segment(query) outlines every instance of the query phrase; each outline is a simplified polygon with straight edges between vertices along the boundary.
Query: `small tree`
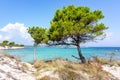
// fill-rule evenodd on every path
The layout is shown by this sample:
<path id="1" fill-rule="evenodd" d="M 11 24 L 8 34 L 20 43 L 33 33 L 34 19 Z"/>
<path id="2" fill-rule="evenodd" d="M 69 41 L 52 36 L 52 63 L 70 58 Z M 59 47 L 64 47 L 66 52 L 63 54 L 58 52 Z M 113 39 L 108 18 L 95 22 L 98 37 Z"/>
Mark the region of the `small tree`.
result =
<path id="1" fill-rule="evenodd" d="M 22 44 L 18 45 L 21 47 L 24 47 L 24 45 Z"/>
<path id="2" fill-rule="evenodd" d="M 36 61 L 36 49 L 38 45 L 38 44 L 43 43 L 47 41 L 46 33 L 46 29 L 40 27 L 36 27 L 32 26 L 34 27 L 29 27 L 28 30 L 28 32 L 34 40 L 34 61 Z"/>
<path id="3" fill-rule="evenodd" d="M 8 40 L 4 40 L 2 43 L 2 45 L 3 47 L 7 46 L 9 41 Z"/>
<path id="4" fill-rule="evenodd" d="M 12 47 L 16 45 L 15 44 L 14 42 L 10 42 L 8 45 L 10 46 L 8 47 Z"/>
<path id="5" fill-rule="evenodd" d="M 73 45 L 77 46 L 77 51 L 78 49 L 79 58 L 77 59 L 80 59 L 82 63 L 85 63 L 86 61 L 85 57 L 82 55 L 81 50 L 80 44 L 83 43 L 90 41 L 92 41 L 98 39 L 98 36 L 100 36 L 104 34 L 104 30 L 108 28 L 102 23 L 98 23 L 99 20 L 105 17 L 103 16 L 102 11 L 99 10 L 91 11 L 90 10 L 88 7 L 84 7 L 80 6 L 76 7 L 72 5 L 71 5 L 67 7 L 63 7 L 63 9 L 61 10 L 57 10 L 54 16 L 54 17 L 51 22 L 51 26 L 48 33 L 49 33 L 49 39 L 54 42 L 52 43 L 55 45 L 63 44 L 66 45 Z"/>
<path id="6" fill-rule="evenodd" d="M 110 59 L 109 61 L 112 62 L 114 55 L 115 57 L 115 52 L 114 51 L 109 53 Z"/>

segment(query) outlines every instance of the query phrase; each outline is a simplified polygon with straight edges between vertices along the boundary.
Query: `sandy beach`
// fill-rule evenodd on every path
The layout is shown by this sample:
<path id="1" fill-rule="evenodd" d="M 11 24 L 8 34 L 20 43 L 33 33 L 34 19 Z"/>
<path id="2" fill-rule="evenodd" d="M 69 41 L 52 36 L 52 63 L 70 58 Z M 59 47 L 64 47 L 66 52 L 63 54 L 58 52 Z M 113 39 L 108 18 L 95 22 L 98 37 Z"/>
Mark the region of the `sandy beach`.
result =
<path id="1" fill-rule="evenodd" d="M 20 61 L 19 59 L 14 57 L 10 55 L 1 53 L 2 51 L 0 53 L 0 80 L 35 80 L 35 77 L 33 75 L 34 70 L 35 70 L 32 66 L 31 64 Z"/>
<path id="2" fill-rule="evenodd" d="M 17 47 L 13 46 L 15 47 L 10 47 L 6 46 L 4 47 L 0 46 L 1 51 L 3 48 L 3 50 L 6 49 L 21 49 L 25 47 Z"/>
<path id="3" fill-rule="evenodd" d="M 102 66 L 103 70 L 104 70 L 110 73 L 117 78 L 119 79 L 117 80 L 120 80 L 120 66 L 112 66 L 108 65 L 104 65 Z"/>

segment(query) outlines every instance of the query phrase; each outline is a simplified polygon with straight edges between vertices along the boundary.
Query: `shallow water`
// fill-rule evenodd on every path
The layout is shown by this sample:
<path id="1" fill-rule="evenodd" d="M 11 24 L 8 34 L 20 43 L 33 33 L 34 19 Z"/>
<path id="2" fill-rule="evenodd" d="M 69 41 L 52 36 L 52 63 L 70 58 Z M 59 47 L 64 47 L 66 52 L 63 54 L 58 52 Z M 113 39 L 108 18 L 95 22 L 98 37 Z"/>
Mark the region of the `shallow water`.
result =
<path id="1" fill-rule="evenodd" d="M 38 47 L 37 50 L 37 59 L 44 60 L 48 60 L 56 58 L 62 58 L 74 61 L 75 61 L 77 60 L 70 55 L 73 55 L 78 56 L 77 49 L 75 48 L 64 48 L 48 47 Z M 109 54 L 110 53 L 114 51 L 115 51 L 115 55 L 114 58 L 116 59 L 120 59 L 120 47 L 90 47 L 88 48 L 83 48 L 81 49 L 84 56 L 88 59 L 94 56 L 99 56 L 101 57 L 108 58 L 110 57 Z M 4 51 L 10 54 L 14 55 L 20 58 L 24 61 L 31 62 L 33 61 L 33 49 L 34 51 L 33 47 L 29 46 L 26 46 L 26 47 L 22 49 L 6 50 Z"/>

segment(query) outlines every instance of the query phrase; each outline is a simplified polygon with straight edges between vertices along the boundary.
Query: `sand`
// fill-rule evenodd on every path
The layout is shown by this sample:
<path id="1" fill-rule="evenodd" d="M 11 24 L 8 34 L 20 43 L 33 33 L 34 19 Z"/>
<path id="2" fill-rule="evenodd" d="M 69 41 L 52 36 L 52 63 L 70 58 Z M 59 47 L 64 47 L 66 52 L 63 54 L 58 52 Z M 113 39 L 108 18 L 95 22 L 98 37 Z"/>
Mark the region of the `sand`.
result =
<path id="1" fill-rule="evenodd" d="M 9 49 L 21 49 L 25 47 L 10 47 L 6 46 L 4 47 L 0 46 L 0 50 Z"/>
<path id="2" fill-rule="evenodd" d="M 119 79 L 117 80 L 120 80 L 120 66 L 112 66 L 108 65 L 104 65 L 102 66 L 103 70 L 104 70 L 110 73 L 117 78 Z"/>

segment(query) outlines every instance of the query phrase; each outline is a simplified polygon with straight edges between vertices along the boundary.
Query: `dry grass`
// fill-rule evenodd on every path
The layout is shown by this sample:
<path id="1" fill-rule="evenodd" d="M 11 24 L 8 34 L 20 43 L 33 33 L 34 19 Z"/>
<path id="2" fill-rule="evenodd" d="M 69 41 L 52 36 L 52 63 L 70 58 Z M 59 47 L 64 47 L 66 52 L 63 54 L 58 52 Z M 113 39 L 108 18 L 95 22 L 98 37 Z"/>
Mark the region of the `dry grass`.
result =
<path id="1" fill-rule="evenodd" d="M 107 59 L 96 56 L 95 58 L 94 56 L 92 60 L 88 60 L 88 64 L 90 62 L 95 62 L 99 64 L 103 64 L 101 65 L 106 64 L 108 64 L 110 61 Z"/>
<path id="2" fill-rule="evenodd" d="M 10 58 L 10 59 L 14 59 L 19 62 L 21 61 L 20 58 L 17 57 L 13 55 L 4 53 L 4 56 Z"/>
<path id="3" fill-rule="evenodd" d="M 91 62 L 95 62 L 102 65 L 106 64 L 112 66 L 116 66 L 116 65 L 120 66 L 120 61 L 118 60 L 113 60 L 111 61 L 108 59 L 98 57 L 94 57 L 92 61 L 91 59 L 90 62 L 93 61 Z M 89 61 L 88 60 L 88 62 L 89 62 Z"/>
<path id="4" fill-rule="evenodd" d="M 34 67 L 38 69 L 46 64 L 44 63 L 46 62 L 39 60 L 34 63 Z"/>
<path id="5" fill-rule="evenodd" d="M 117 62 L 118 66 L 120 66 L 120 62 Z"/>
<path id="6" fill-rule="evenodd" d="M 8 57 L 9 58 L 14 59 L 16 58 L 12 55 L 8 54 L 4 54 L 4 56 Z"/>
<path id="7" fill-rule="evenodd" d="M 104 61 L 102 60 L 103 62 L 99 62 L 99 63 L 92 61 L 85 64 L 81 64 L 77 63 L 64 60 L 60 59 L 55 59 L 57 60 L 53 60 L 46 62 L 42 62 L 41 64 L 41 61 L 39 61 L 40 63 L 37 62 L 37 66 L 36 66 L 38 69 L 38 66 L 41 67 L 41 65 L 48 64 L 46 65 L 50 65 L 45 67 L 39 68 L 39 70 L 44 69 L 42 70 L 49 69 L 49 71 L 53 69 L 54 67 L 55 69 L 55 71 L 59 76 L 61 80 L 109 80 L 109 77 L 111 76 L 107 76 L 111 74 L 107 74 L 109 73 L 103 71 L 100 63 L 104 63 Z M 38 80 L 48 80 L 45 78 L 48 78 L 48 76 L 46 76 L 41 79 Z M 39 75 L 42 74 L 41 72 Z"/>
<path id="8" fill-rule="evenodd" d="M 101 58 L 98 59 L 100 63 L 104 64 L 108 64 L 109 62 L 109 60 Z"/>
<path id="9" fill-rule="evenodd" d="M 23 63 L 22 64 L 22 68 L 25 70 L 29 70 L 29 68 L 27 64 Z"/>
<path id="10" fill-rule="evenodd" d="M 59 80 L 57 78 L 53 78 L 48 76 L 45 76 L 39 79 L 36 80 Z"/>
<path id="11" fill-rule="evenodd" d="M 40 74 L 39 70 L 38 72 L 37 70 L 34 74 L 35 77 L 39 76 Z"/>

